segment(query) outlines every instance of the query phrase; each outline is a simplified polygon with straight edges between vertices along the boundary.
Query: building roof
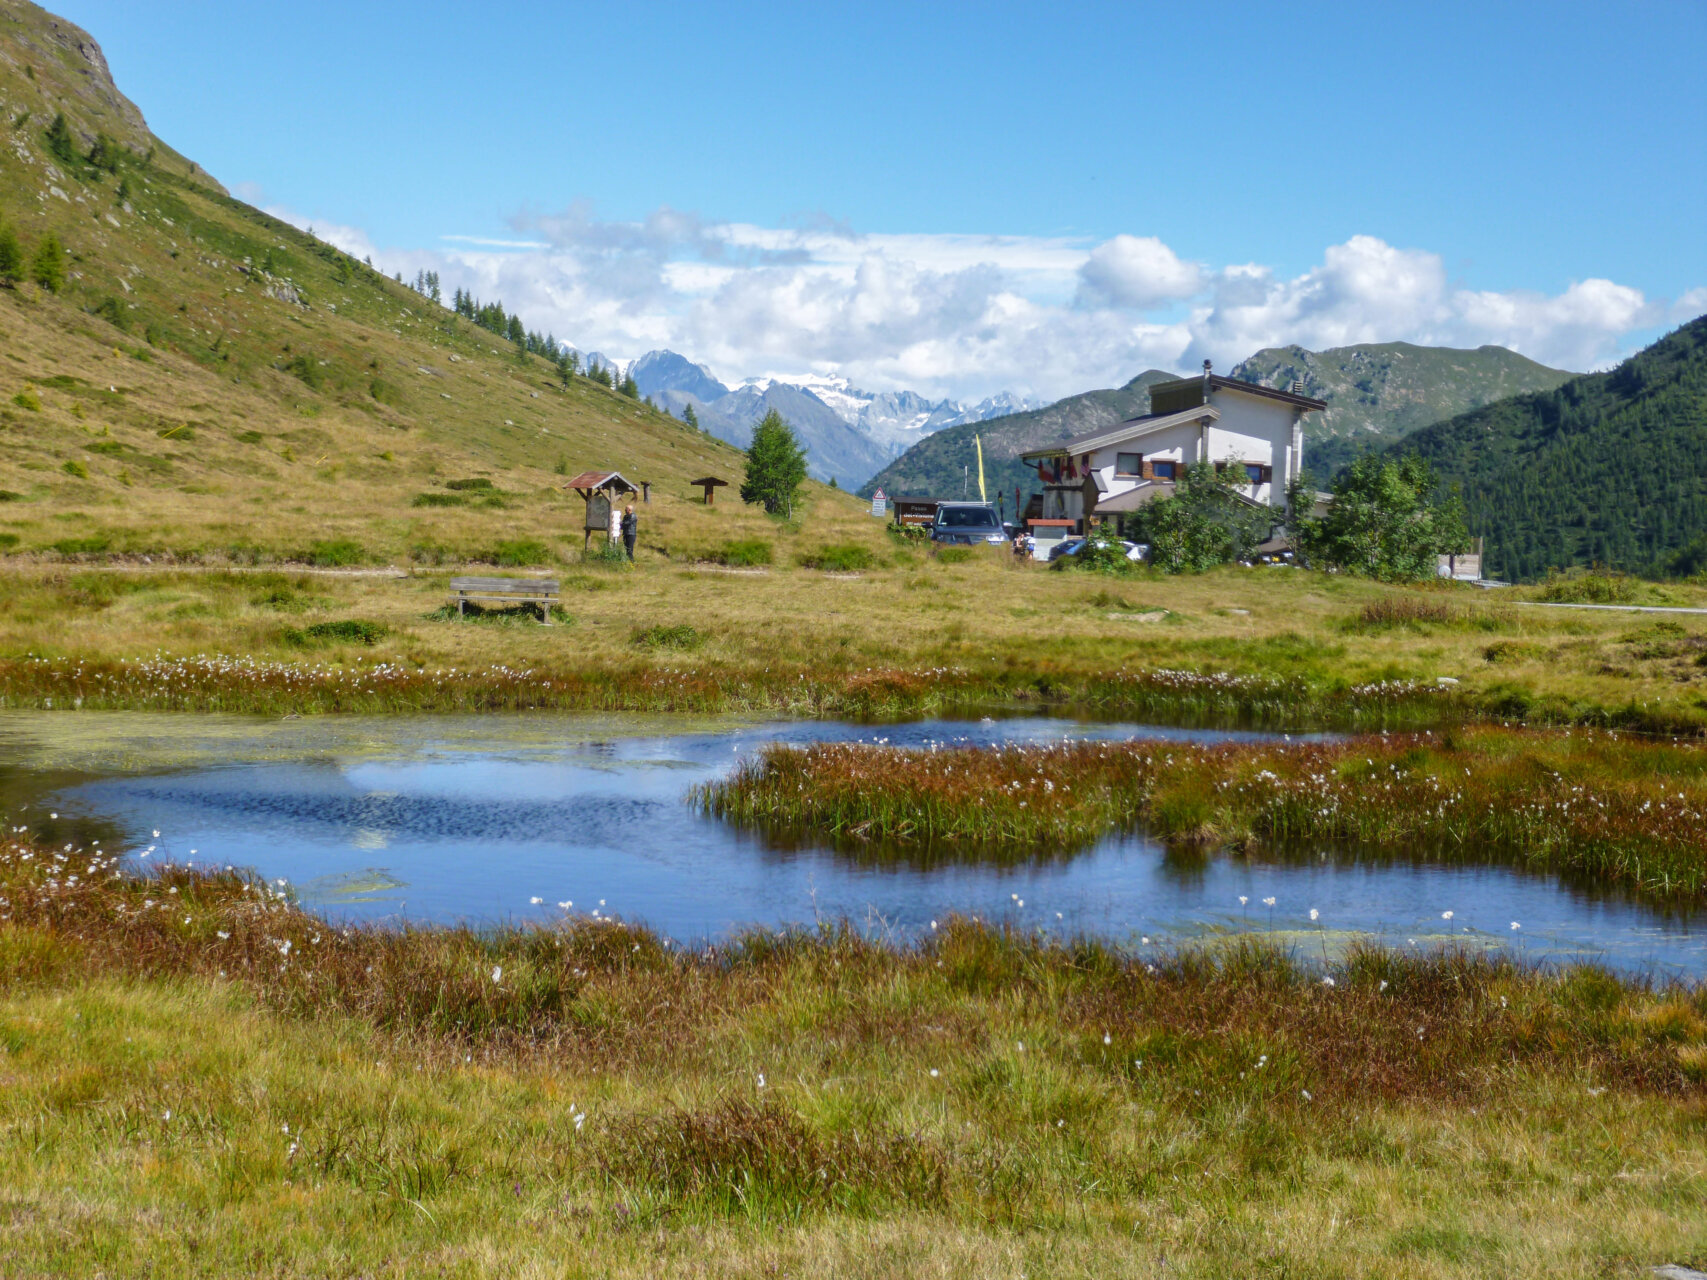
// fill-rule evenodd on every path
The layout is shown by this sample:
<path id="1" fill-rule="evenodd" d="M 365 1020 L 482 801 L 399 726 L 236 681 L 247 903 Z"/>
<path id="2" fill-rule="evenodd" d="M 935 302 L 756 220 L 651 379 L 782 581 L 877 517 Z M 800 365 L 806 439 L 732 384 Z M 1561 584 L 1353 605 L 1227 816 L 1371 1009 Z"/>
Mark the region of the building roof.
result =
<path id="1" fill-rule="evenodd" d="M 1167 480 L 1146 480 L 1110 499 L 1097 498 L 1093 514 L 1099 515 L 1107 513 L 1126 513 L 1135 511 L 1158 498 L 1170 496 L 1175 492 L 1176 482 Z"/>
<path id="2" fill-rule="evenodd" d="M 638 492 L 638 487 L 628 481 L 615 471 L 586 471 L 569 480 L 565 487 L 580 490 L 594 490 L 609 488 L 619 492 Z"/>
<path id="3" fill-rule="evenodd" d="M 1151 385 L 1150 392 L 1152 397 L 1186 389 L 1207 382 L 1212 389 L 1223 389 L 1285 402 L 1306 410 L 1317 411 L 1326 409 L 1326 402 L 1258 384 L 1212 374 L 1206 378 L 1199 375 Z"/>
<path id="4" fill-rule="evenodd" d="M 729 482 L 717 477 L 708 476 L 690 481 L 691 486 L 710 487 L 727 487 Z"/>
<path id="5" fill-rule="evenodd" d="M 1125 421 L 1114 426 L 1101 428 L 1058 445 L 1022 454 L 1022 460 L 1038 460 L 1053 457 L 1083 454 L 1170 427 L 1206 420 L 1213 421 L 1219 418 L 1219 411 L 1211 406 L 1198 405 L 1175 413 L 1150 415 Z"/>

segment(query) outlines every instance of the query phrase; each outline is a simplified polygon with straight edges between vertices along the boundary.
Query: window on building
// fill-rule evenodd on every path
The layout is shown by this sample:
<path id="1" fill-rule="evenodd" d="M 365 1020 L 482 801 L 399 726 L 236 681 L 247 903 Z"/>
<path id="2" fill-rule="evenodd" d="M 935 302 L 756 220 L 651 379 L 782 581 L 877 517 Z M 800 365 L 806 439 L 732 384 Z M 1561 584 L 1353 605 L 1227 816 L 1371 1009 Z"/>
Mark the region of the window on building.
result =
<path id="1" fill-rule="evenodd" d="M 1249 485 L 1257 486 L 1263 483 L 1263 473 L 1265 468 L 1259 464 L 1245 464 L 1244 471 Z"/>
<path id="2" fill-rule="evenodd" d="M 1123 452 L 1117 454 L 1116 473 L 1122 476 L 1137 476 L 1141 474 L 1142 464 L 1142 455 L 1138 453 L 1127 453 Z"/>
<path id="3" fill-rule="evenodd" d="M 1171 480 L 1175 479 L 1176 463 L 1171 461 L 1153 461 L 1152 466 L 1152 474 L 1155 479 Z"/>

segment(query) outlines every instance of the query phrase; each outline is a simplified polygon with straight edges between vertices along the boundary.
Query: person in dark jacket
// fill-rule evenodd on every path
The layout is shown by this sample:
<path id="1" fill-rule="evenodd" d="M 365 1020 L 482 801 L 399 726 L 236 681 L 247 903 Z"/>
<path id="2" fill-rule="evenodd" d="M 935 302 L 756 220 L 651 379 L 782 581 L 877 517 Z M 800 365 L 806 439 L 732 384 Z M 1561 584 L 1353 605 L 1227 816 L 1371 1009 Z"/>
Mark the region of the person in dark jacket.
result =
<path id="1" fill-rule="evenodd" d="M 638 519 L 633 505 L 629 504 L 625 508 L 621 518 L 620 530 L 626 554 L 629 561 L 633 561 L 637 537 Z"/>

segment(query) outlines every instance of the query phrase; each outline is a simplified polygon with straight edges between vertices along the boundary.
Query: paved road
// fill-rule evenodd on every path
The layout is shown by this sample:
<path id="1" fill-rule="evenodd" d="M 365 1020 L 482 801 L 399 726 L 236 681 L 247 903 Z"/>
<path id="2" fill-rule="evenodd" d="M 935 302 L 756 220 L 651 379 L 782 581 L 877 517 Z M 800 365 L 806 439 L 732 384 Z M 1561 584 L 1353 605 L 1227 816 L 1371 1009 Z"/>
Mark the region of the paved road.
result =
<path id="1" fill-rule="evenodd" d="M 1685 614 L 1707 614 L 1707 608 L 1621 605 L 1519 601 L 1513 603 L 1528 607 L 1600 610 L 1635 612 Z"/>

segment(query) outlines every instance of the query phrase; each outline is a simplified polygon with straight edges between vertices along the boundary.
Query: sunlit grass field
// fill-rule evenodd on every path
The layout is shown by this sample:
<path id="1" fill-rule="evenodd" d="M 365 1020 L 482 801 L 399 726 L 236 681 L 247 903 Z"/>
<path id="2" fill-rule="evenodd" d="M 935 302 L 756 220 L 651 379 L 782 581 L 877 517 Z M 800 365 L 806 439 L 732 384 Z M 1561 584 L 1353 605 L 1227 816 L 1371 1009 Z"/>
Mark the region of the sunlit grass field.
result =
<path id="1" fill-rule="evenodd" d="M 861 715 L 1075 706 L 1104 715 L 1282 727 L 1428 727 L 1468 717 L 1516 722 L 1604 724 L 1661 732 L 1693 732 L 1707 723 L 1707 616 L 1540 608 L 1534 588 L 1484 591 L 1462 586 L 1396 587 L 1291 569 L 1231 567 L 1196 577 L 1109 577 L 1017 564 L 998 552 L 951 564 L 895 539 L 839 496 L 822 490 L 790 522 L 737 512 L 723 538 L 724 509 L 685 508 L 674 545 L 653 529 L 669 508 L 642 507 L 642 547 L 634 567 L 615 567 L 549 538 L 549 528 L 508 517 L 512 538 L 537 533 L 555 563 L 501 572 L 554 574 L 563 594 L 551 627 L 519 612 L 458 619 L 446 606 L 449 577 L 467 567 L 341 568 L 49 563 L 17 557 L 0 565 L 0 696 L 6 703 L 295 712 L 543 706 Z M 735 536 L 769 554 L 771 563 L 732 568 L 708 559 Z M 866 568 L 844 573 L 804 567 L 827 547 L 860 549 Z M 156 659 L 207 663 L 205 674 L 154 677 L 135 664 Z M 1707 600 L 1701 588 L 1682 584 L 1649 591 L 1686 607 Z M 232 658 L 266 667 L 239 679 Z"/>

